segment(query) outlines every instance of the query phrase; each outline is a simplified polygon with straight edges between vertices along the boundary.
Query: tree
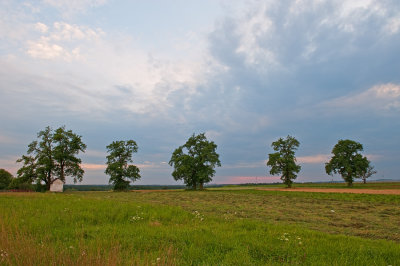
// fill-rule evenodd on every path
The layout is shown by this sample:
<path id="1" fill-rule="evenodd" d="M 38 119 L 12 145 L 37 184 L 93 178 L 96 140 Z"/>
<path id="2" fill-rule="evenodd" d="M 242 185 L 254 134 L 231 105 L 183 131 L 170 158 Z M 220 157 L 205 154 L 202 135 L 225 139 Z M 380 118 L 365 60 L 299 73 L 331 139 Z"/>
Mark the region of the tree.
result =
<path id="1" fill-rule="evenodd" d="M 215 173 L 214 167 L 221 166 L 218 154 L 216 152 L 217 145 L 213 141 L 209 141 L 206 139 L 205 132 L 198 135 L 193 134 L 184 145 L 177 148 L 173 153 L 169 162 L 169 165 L 174 167 L 174 170 L 172 174 L 175 180 L 183 180 L 187 187 L 191 187 L 195 190 L 197 190 L 197 184 L 202 191 L 204 184 L 210 182 Z"/>
<path id="2" fill-rule="evenodd" d="M 332 151 L 333 156 L 330 161 L 325 164 L 326 173 L 330 175 L 336 174 L 340 174 L 349 186 L 352 186 L 355 178 L 362 177 L 365 172 L 366 174 L 369 163 L 368 159 L 360 154 L 363 149 L 363 145 L 357 142 L 348 139 L 346 140 L 339 140 L 338 142 L 334 147 Z"/>
<path id="3" fill-rule="evenodd" d="M 273 142 L 271 146 L 277 152 L 269 154 L 269 158 L 267 164 L 267 166 L 271 167 L 270 174 L 274 175 L 281 174 L 281 180 L 290 188 L 292 185 L 293 181 L 297 177 L 296 173 L 298 173 L 301 169 L 301 165 L 296 165 L 296 161 L 295 152 L 299 146 L 299 141 L 293 137 L 288 135 L 286 139 L 279 138 L 277 141 Z"/>
<path id="4" fill-rule="evenodd" d="M 54 150 L 55 169 L 56 174 L 60 180 L 65 181 L 65 176 L 72 176 L 75 184 L 77 181 L 81 182 L 83 178 L 84 170 L 80 167 L 81 159 L 75 156 L 80 152 L 84 152 L 86 149 L 86 145 L 82 142 L 81 137 L 75 134 L 70 130 L 65 130 L 65 125 L 55 130 L 53 137 L 55 145 Z"/>
<path id="5" fill-rule="evenodd" d="M 13 178 L 13 175 L 4 169 L 0 169 L 0 190 L 8 188 L 8 187 L 11 182 Z"/>
<path id="6" fill-rule="evenodd" d="M 368 162 L 369 166 L 365 169 L 366 171 L 362 173 L 361 178 L 362 179 L 364 184 L 366 184 L 366 179 L 377 173 L 377 172 L 378 171 L 374 170 L 374 166 L 370 165 L 370 161 L 369 164 Z"/>
<path id="7" fill-rule="evenodd" d="M 114 190 L 125 190 L 129 188 L 130 181 L 134 181 L 140 178 L 140 172 L 139 168 L 134 165 L 129 165 L 128 163 L 133 162 L 132 158 L 132 154 L 137 152 L 138 148 L 137 143 L 133 140 L 126 141 L 115 141 L 106 147 L 109 154 L 107 157 L 107 167 L 105 173 L 110 176 L 109 183 L 114 185 Z"/>
<path id="8" fill-rule="evenodd" d="M 80 136 L 75 134 L 70 130 L 65 130 L 65 125 L 53 131 L 49 126 L 37 134 L 38 140 L 31 142 L 28 146 L 27 155 L 23 155 L 17 162 L 22 162 L 23 166 L 17 172 L 19 178 L 20 178 L 27 182 L 36 182 L 38 186 L 43 182 L 47 190 L 49 190 L 51 184 L 57 179 L 61 179 L 64 183 L 67 176 L 72 176 L 75 184 L 78 181 L 82 181 L 84 170 L 80 167 L 81 160 L 77 156 L 79 152 L 85 152 L 86 146 L 82 141 Z"/>
<path id="9" fill-rule="evenodd" d="M 18 159 L 17 162 L 23 162 L 23 166 L 17 171 L 17 178 L 13 179 L 9 186 L 10 189 L 25 189 L 29 188 L 29 190 L 33 188 L 32 184 L 35 180 L 38 183 L 40 183 L 36 169 L 36 161 L 34 157 L 30 156 L 23 155 L 22 158 Z"/>

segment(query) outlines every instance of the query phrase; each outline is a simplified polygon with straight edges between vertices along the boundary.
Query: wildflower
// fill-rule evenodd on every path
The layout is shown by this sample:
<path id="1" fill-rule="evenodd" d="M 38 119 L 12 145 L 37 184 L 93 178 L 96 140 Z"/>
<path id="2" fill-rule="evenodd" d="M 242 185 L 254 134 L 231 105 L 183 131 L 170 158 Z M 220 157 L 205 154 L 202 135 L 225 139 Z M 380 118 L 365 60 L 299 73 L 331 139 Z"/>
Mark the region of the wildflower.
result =
<path id="1" fill-rule="evenodd" d="M 198 211 L 194 211 L 193 214 L 195 217 L 195 219 L 200 219 L 198 220 L 202 221 L 204 220 L 204 216 L 199 213 Z"/>
<path id="2" fill-rule="evenodd" d="M 158 258 L 157 257 L 157 261 L 160 261 L 162 259 Z"/>
<path id="3" fill-rule="evenodd" d="M 279 240 L 284 241 L 289 241 L 290 236 L 289 233 L 284 233 L 279 239 L 278 237 Z"/>
<path id="4" fill-rule="evenodd" d="M 0 249 L 0 255 L 2 258 L 6 258 L 8 255 L 8 253 L 4 250 Z"/>
<path id="5" fill-rule="evenodd" d="M 334 210 L 330 210 L 331 213 L 335 213 L 335 211 Z"/>
<path id="6" fill-rule="evenodd" d="M 133 216 L 132 216 L 130 220 L 131 222 L 140 221 L 138 220 L 143 220 L 144 218 L 137 215 Z"/>

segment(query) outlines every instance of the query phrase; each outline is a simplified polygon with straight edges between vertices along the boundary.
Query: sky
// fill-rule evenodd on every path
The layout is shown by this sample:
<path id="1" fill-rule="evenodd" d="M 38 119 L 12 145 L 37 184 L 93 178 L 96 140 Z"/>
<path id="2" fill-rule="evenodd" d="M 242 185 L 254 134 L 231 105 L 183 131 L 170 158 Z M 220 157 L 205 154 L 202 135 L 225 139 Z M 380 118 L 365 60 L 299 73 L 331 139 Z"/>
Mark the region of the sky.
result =
<path id="1" fill-rule="evenodd" d="M 0 8 L 0 166 L 14 174 L 20 166 L 15 161 L 26 153 L 28 144 L 36 138 L 36 134 L 47 126 L 57 128 L 64 125 L 82 138 L 87 145 L 86 153 L 80 155 L 85 174 L 82 184 L 108 184 L 108 178 L 104 173 L 107 152 L 105 146 L 116 140 L 135 140 L 140 148 L 133 158 L 143 177 L 134 184 L 178 184 L 171 175 L 173 168 L 168 165 L 172 152 L 193 134 L 205 132 L 208 139 L 216 143 L 222 166 L 217 168 L 212 183 L 246 183 L 279 181 L 279 176 L 271 176 L 266 165 L 272 142 L 291 134 L 301 142 L 295 156 L 302 167 L 296 182 L 341 180 L 340 176 L 328 176 L 323 165 L 330 159 L 333 146 L 341 139 L 350 139 L 364 144 L 364 152 L 378 172 L 371 179 L 400 179 L 400 2 L 396 0 L 242 0 L 171 0 L 167 1 L 69 0 L 16 1 L 1 0 Z"/>

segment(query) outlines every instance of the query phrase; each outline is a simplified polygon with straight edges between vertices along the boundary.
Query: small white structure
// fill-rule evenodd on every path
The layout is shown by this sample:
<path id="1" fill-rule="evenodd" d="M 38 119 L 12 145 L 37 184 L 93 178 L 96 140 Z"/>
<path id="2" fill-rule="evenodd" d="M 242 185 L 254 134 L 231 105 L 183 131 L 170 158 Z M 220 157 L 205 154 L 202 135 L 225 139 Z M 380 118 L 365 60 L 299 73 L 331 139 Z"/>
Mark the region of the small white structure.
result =
<path id="1" fill-rule="evenodd" d="M 63 192 L 63 188 L 64 182 L 59 179 L 55 179 L 50 186 L 50 191 L 53 192 Z"/>

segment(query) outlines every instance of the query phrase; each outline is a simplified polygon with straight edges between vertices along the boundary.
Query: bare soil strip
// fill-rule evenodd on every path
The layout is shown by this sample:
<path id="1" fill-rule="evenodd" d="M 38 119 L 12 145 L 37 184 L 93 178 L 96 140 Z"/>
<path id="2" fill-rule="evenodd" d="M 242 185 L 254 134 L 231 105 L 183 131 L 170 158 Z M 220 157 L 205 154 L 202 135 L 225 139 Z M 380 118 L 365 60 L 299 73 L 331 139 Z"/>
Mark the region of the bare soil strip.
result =
<path id="1" fill-rule="evenodd" d="M 396 195 L 400 195 L 400 190 L 398 189 L 386 189 L 382 190 L 368 189 L 350 189 L 322 188 L 271 188 L 255 188 L 258 190 L 278 191 L 297 192 L 312 192 L 333 193 L 345 193 L 366 194 L 385 194 Z"/>

